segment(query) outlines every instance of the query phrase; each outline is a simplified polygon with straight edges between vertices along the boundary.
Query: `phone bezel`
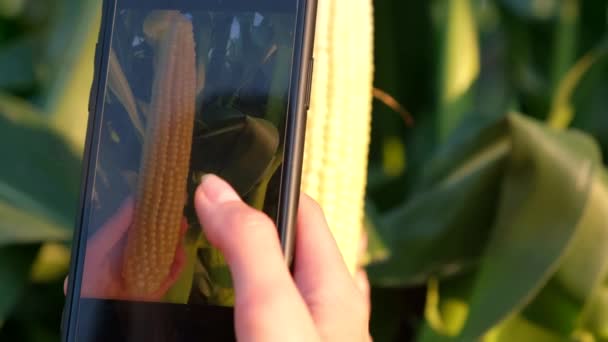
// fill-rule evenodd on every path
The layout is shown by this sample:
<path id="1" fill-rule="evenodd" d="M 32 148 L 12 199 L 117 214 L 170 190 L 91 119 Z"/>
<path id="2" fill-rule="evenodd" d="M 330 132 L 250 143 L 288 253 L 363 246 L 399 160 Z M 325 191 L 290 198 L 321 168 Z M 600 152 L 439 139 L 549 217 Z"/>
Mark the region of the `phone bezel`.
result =
<path id="1" fill-rule="evenodd" d="M 277 220 L 277 225 L 287 265 L 291 267 L 295 245 L 295 225 L 299 199 L 306 124 L 310 87 L 312 80 L 313 51 L 317 5 L 317 0 L 298 0 L 296 23 L 296 37 L 294 46 L 293 69 L 288 102 L 289 109 L 286 121 L 284 163 L 281 181 Z M 83 255 L 86 244 L 89 205 L 88 200 L 95 173 L 91 172 L 94 165 L 99 147 L 97 143 L 101 118 L 104 108 L 103 101 L 97 101 L 105 95 L 108 67 L 108 55 L 118 0 L 102 0 L 102 20 L 96 47 L 94 76 L 89 103 L 89 116 L 82 169 L 81 189 L 71 254 L 70 275 L 67 288 L 66 301 L 61 323 L 62 341 L 71 342 L 75 340 L 84 259 Z"/>

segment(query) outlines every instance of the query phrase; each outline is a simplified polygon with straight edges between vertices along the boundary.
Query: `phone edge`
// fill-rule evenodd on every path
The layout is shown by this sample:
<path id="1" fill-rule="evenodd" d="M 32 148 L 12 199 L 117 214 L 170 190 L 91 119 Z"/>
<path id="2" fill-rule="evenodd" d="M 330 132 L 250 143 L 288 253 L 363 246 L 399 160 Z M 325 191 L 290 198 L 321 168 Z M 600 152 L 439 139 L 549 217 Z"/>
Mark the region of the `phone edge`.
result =
<path id="1" fill-rule="evenodd" d="M 294 65 L 298 66 L 298 81 L 296 89 L 292 89 L 289 106 L 296 106 L 288 109 L 290 113 L 294 113 L 295 117 L 287 120 L 285 160 L 285 168 L 282 175 L 277 223 L 283 251 L 286 263 L 291 269 L 295 252 L 296 223 L 299 204 L 302 169 L 308 108 L 310 99 L 310 90 L 312 82 L 313 51 L 316 28 L 317 6 L 317 0 L 302 0 L 305 4 L 299 3 L 299 10 L 304 11 L 303 18 L 298 14 L 298 20 L 303 19 L 303 25 L 298 24 L 298 29 L 303 32 L 298 33 L 302 38 L 297 41 L 299 45 L 294 50 Z M 292 99 L 296 100 L 294 105 Z"/>
<path id="2" fill-rule="evenodd" d="M 86 200 L 92 176 L 90 172 L 91 158 L 95 154 L 92 150 L 96 136 L 96 129 L 98 125 L 99 112 L 103 110 L 99 105 L 99 98 L 104 92 L 106 81 L 102 76 L 102 71 L 107 70 L 108 64 L 105 46 L 110 43 L 111 31 L 114 15 L 116 0 L 102 0 L 101 18 L 99 31 L 95 49 L 94 72 L 89 99 L 87 131 L 83 156 L 81 166 L 80 194 L 74 228 L 69 269 L 72 274 L 69 277 L 67 283 L 66 300 L 61 320 L 61 341 L 66 342 L 74 341 L 75 326 L 73 317 L 77 314 L 77 301 L 75 295 L 80 292 L 82 273 L 83 260 L 80 256 L 83 246 L 83 237 L 87 235 L 83 230 L 87 207 Z"/>

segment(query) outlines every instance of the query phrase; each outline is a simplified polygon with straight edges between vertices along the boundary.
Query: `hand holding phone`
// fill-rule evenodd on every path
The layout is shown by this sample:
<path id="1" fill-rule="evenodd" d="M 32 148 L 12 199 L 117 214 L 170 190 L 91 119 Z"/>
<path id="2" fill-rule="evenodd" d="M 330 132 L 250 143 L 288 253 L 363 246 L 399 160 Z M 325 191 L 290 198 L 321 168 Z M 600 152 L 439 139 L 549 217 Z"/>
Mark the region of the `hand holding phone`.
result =
<path id="1" fill-rule="evenodd" d="M 236 295 L 235 310 L 235 320 L 236 336 L 239 341 L 371 341 L 368 330 L 370 310 L 369 289 L 363 272 L 359 274 L 359 282 L 355 281 L 349 272 L 328 227 L 321 209 L 314 201 L 305 195 L 301 197 L 298 215 L 293 279 L 284 261 L 275 226 L 267 216 L 245 204 L 228 184 L 216 177 L 208 176 L 202 183 L 195 198 L 198 215 L 210 241 L 226 255 L 233 276 Z"/>
<path id="2" fill-rule="evenodd" d="M 270 238 L 280 246 L 282 267 L 289 270 L 294 255 L 295 223 L 312 68 L 312 47 L 316 9 L 316 0 L 104 0 L 102 25 L 96 53 L 96 66 L 89 107 L 89 128 L 85 149 L 81 204 L 75 235 L 63 328 L 65 341 L 198 341 L 202 336 L 211 340 L 228 340 L 233 330 L 235 283 L 227 255 L 215 246 L 197 218 L 194 197 L 203 175 L 216 174 L 229 183 L 243 203 L 267 215 L 276 231 Z"/>

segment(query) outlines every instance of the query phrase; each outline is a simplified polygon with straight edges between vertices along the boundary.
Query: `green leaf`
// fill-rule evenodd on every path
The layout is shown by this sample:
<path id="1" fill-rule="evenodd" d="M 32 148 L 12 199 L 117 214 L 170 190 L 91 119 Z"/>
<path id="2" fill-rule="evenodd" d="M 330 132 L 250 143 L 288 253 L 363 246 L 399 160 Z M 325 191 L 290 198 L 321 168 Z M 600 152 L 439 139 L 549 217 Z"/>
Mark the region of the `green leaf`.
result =
<path id="1" fill-rule="evenodd" d="M 26 0 L 0 0 L 0 18 L 2 17 L 9 18 L 18 16 L 23 10 L 26 4 Z"/>
<path id="2" fill-rule="evenodd" d="M 87 111 L 93 74 L 95 43 L 97 39 L 101 20 L 101 1 L 95 0 L 62 0 L 53 8 L 56 12 L 52 19 L 52 24 L 47 33 L 45 48 L 37 70 L 42 77 L 44 92 L 41 101 L 44 112 L 50 116 L 54 127 L 66 138 L 76 153 L 83 153 L 88 118 Z"/>
<path id="3" fill-rule="evenodd" d="M 429 341 L 453 341 L 455 336 L 459 333 L 467 317 L 468 311 L 468 306 L 467 299 L 470 294 L 471 288 L 474 278 L 474 273 L 470 272 L 461 276 L 444 279 L 440 284 L 435 278 L 429 279 L 427 286 L 427 294 L 425 306 L 425 316 L 426 320 L 419 332 L 416 341 L 420 342 Z"/>
<path id="4" fill-rule="evenodd" d="M 477 34 L 477 28 L 471 0 L 453 0 L 443 3 L 445 12 L 439 22 L 443 25 L 441 35 L 442 47 L 439 66 L 440 70 L 438 109 L 438 124 L 439 136 L 443 140 L 449 136 L 454 128 L 458 126 L 471 107 L 470 99 L 467 94 L 479 75 L 480 67 L 480 52 Z"/>
<path id="5" fill-rule="evenodd" d="M 217 174 L 230 183 L 241 196 L 247 195 L 262 179 L 277 154 L 280 140 L 277 128 L 272 124 L 265 120 L 245 115 L 230 109 L 219 109 L 225 111 L 226 117 L 213 123 L 202 131 L 200 135 L 195 136 L 193 149 L 200 152 L 192 158 L 192 169 L 200 172 Z M 211 112 L 210 116 L 214 118 L 223 115 Z"/>
<path id="6" fill-rule="evenodd" d="M 544 20 L 552 18 L 558 14 L 560 1 L 534 0 L 501 0 L 502 4 L 518 15 L 530 19 Z"/>
<path id="7" fill-rule="evenodd" d="M 563 129 L 569 126 L 574 118 L 577 111 L 572 102 L 572 98 L 577 88 L 585 77 L 593 68 L 597 64 L 604 61 L 608 54 L 608 42 L 604 42 L 601 45 L 581 58 L 564 76 L 557 86 L 552 103 L 552 107 L 548 119 L 550 126 Z"/>
<path id="8" fill-rule="evenodd" d="M 608 177 L 606 172 L 597 172 L 590 189 L 589 197 L 582 218 L 578 224 L 577 232 L 555 278 L 574 296 L 579 300 L 584 301 L 601 285 L 608 275 Z"/>
<path id="9" fill-rule="evenodd" d="M 80 176 L 80 162 L 78 157 L 74 155 L 67 143 L 50 128 L 34 119 L 34 112 L 24 116 L 19 110 L 27 111 L 27 106 L 5 105 L 0 100 L 0 153 L 3 159 L 3 166 L 0 170 L 0 210 L 4 213 L 0 217 L 0 244 L 10 243 L 9 238 L 16 242 L 37 241 L 45 239 L 66 239 L 72 224 L 77 202 Z M 4 112 L 15 108 L 16 112 Z"/>
<path id="10" fill-rule="evenodd" d="M 1 328 L 5 319 L 19 299 L 29 278 L 31 264 L 34 260 L 39 246 L 31 245 L 25 246 L 0 247 L 0 279 L 3 279 L 0 282 L 0 326 Z"/>
<path id="11" fill-rule="evenodd" d="M 4 200 L 0 200 L 0 248 L 5 245 L 41 242 L 46 241 L 67 241 L 71 238 L 71 234 L 64 224 L 60 224 L 51 221 L 50 216 L 44 214 L 45 210 L 37 213 L 34 209 L 38 204 L 28 207 L 19 208 Z"/>
<path id="12" fill-rule="evenodd" d="M 553 278 L 540 292 L 523 311 L 521 316 L 531 322 L 543 328 L 551 330 L 560 335 L 566 337 L 571 336 L 576 329 L 579 322 L 581 312 L 583 308 L 583 303 L 569 293 L 560 282 Z"/>
<path id="13" fill-rule="evenodd" d="M 375 284 L 386 286 L 399 286 L 424 283 L 430 275 L 444 276 L 460 272 L 476 264 L 493 223 L 497 202 L 495 194 L 498 192 L 505 158 L 509 150 L 509 142 L 504 135 L 506 128 L 504 122 L 495 125 L 480 124 L 477 131 L 455 135 L 427 169 L 429 174 L 428 180 L 422 181 L 430 188 L 421 190 L 407 202 L 386 214 L 379 225 L 379 235 L 389 246 L 389 258 L 369 267 L 370 280 Z"/>
<path id="14" fill-rule="evenodd" d="M 378 262 L 386 260 L 389 252 L 387 247 L 387 243 L 381 238 L 379 231 L 383 230 L 378 226 L 382 224 L 380 216 L 375 206 L 370 199 L 366 199 L 365 204 L 365 216 L 364 225 L 367 235 L 368 242 L 366 251 L 363 262 L 366 264 L 374 262 Z"/>
<path id="15" fill-rule="evenodd" d="M 584 327 L 588 328 L 596 334 L 603 341 L 608 340 L 608 287 L 605 286 L 594 293 L 594 296 L 590 298 L 590 304 L 584 317 Z"/>
<path id="16" fill-rule="evenodd" d="M 545 128 L 532 120 L 519 115 L 509 115 L 509 122 L 511 127 L 512 149 L 506 176 L 503 181 L 499 210 L 494 229 L 483 259 L 470 304 L 470 315 L 461 334 L 461 341 L 470 341 L 482 336 L 486 331 L 512 313 L 518 311 L 534 297 L 557 269 L 577 231 L 577 225 L 582 216 L 589 197 L 599 158 L 599 151 L 593 141 L 586 136 L 576 132 L 559 133 Z M 517 274 L 517 281 L 513 281 L 513 274 Z"/>
<path id="17" fill-rule="evenodd" d="M 591 315 L 590 311 L 598 311 L 596 301 L 601 301 L 601 293 L 604 281 L 608 275 L 608 182 L 605 172 L 598 172 L 594 180 L 583 216 L 578 224 L 576 235 L 571 243 L 558 271 L 550 282 L 526 309 L 524 313 L 528 319 L 542 326 L 559 332 L 564 336 L 569 336 L 578 329 L 587 327 L 585 320 L 580 318 Z"/>
<path id="18" fill-rule="evenodd" d="M 34 60 L 36 41 L 30 37 L 28 38 L 23 38 L 13 41 L 10 45 L 0 46 L 0 89 L 22 90 L 27 89 L 33 86 L 35 82 L 34 66 L 35 66 Z"/>
<path id="19" fill-rule="evenodd" d="M 534 324 L 519 316 L 515 316 L 499 325 L 486 336 L 482 340 L 482 342 L 510 342 L 515 341 L 554 342 L 566 342 L 571 341 L 571 339 L 563 338 L 549 330 L 544 329 Z"/>

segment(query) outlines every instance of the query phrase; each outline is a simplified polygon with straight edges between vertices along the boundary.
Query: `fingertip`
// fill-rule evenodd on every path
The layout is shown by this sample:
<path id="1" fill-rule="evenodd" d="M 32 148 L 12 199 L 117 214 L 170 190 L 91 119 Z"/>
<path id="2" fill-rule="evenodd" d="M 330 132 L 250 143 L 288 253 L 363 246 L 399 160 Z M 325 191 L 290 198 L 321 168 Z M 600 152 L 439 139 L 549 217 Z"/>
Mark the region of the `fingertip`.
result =
<path id="1" fill-rule="evenodd" d="M 300 212 L 308 215 L 312 215 L 320 217 L 325 218 L 322 206 L 313 198 L 305 193 L 301 193 L 300 200 Z"/>
<path id="2" fill-rule="evenodd" d="M 197 190 L 197 194 L 198 198 L 206 200 L 209 204 L 216 205 L 228 202 L 241 200 L 240 196 L 236 192 L 228 182 L 213 174 L 206 174 L 201 178 L 201 182 Z"/>

